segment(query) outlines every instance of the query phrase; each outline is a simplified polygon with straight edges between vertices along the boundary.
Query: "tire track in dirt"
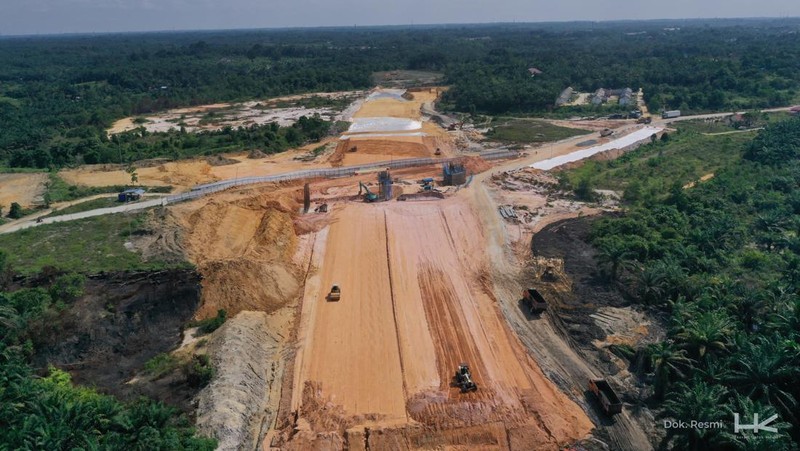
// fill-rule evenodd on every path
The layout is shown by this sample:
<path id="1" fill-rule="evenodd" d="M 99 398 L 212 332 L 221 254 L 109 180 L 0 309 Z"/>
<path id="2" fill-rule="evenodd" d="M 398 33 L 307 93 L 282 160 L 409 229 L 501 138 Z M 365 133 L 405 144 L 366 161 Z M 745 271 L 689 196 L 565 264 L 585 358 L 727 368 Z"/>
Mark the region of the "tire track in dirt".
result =
<path id="1" fill-rule="evenodd" d="M 385 210 L 384 212 L 384 222 L 385 238 L 387 269 L 389 285 L 389 289 L 392 306 L 392 312 L 394 323 L 394 329 L 397 337 L 396 341 L 400 367 L 402 373 L 406 374 L 404 366 L 404 361 L 403 354 L 401 347 L 401 340 L 397 315 L 397 305 L 394 292 L 391 259 L 391 255 L 389 239 L 388 223 Z M 408 390 L 405 376 L 402 380 L 403 395 L 406 400 L 408 397 Z M 408 422 L 408 411 L 406 408 L 406 419 Z"/>

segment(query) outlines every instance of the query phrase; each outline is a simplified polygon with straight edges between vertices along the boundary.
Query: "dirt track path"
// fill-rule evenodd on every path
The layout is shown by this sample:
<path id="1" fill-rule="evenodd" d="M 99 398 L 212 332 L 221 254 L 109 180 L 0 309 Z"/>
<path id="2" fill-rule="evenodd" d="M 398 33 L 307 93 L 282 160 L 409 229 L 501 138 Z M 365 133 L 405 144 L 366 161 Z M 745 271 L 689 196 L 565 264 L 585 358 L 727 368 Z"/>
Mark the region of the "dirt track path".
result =
<path id="1" fill-rule="evenodd" d="M 555 382 L 576 401 L 580 403 L 596 424 L 601 424 L 605 426 L 612 440 L 612 449 L 641 451 L 653 449 L 646 433 L 625 410 L 613 420 L 597 414 L 596 410 L 586 402 L 585 388 L 589 379 L 600 375 L 569 343 L 556 329 L 548 316 L 531 322 L 519 308 L 518 301 L 523 288 L 519 282 L 522 266 L 514 261 L 504 224 L 500 219 L 496 204 L 484 182 L 495 173 L 524 166 L 538 159 L 544 159 L 548 155 L 533 155 L 522 161 L 513 161 L 475 176 L 471 189 L 462 192 L 464 196 L 468 196 L 473 203 L 487 235 L 487 250 L 491 261 L 493 289 L 505 316 L 527 348 L 534 356 L 549 379 Z M 558 146 L 558 152 L 576 139 L 571 139 Z"/>

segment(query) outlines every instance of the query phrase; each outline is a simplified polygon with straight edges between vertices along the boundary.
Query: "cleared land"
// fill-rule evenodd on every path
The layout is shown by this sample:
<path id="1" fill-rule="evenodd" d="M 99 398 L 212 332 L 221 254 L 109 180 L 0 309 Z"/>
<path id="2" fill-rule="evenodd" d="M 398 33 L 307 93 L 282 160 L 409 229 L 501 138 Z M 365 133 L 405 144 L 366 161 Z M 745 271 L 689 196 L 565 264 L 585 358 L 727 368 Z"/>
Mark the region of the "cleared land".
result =
<path id="1" fill-rule="evenodd" d="M 0 204 L 3 208 L 3 212 L 7 213 L 10 205 L 14 202 L 18 203 L 23 207 L 29 207 L 41 201 L 45 190 L 45 184 L 48 178 L 46 173 L 16 173 L 6 174 L 0 173 Z"/>
<path id="2" fill-rule="evenodd" d="M 482 257 L 485 244 L 480 226 L 466 201 L 452 199 L 446 203 L 437 202 L 412 204 L 390 203 L 380 205 L 350 204 L 337 211 L 325 240 L 324 255 L 321 259 L 319 283 L 307 288 L 304 299 L 301 336 L 308 337 L 299 351 L 293 407 L 314 432 L 342 432 L 353 427 L 386 428 L 382 433 L 399 441 L 414 433 L 400 426 L 423 425 L 433 431 L 428 438 L 433 446 L 463 445 L 442 431 L 493 424 L 495 428 L 485 428 L 483 440 L 467 442 L 472 446 L 493 446 L 507 443 L 507 435 L 513 431 L 512 445 L 555 449 L 560 444 L 582 439 L 593 426 L 584 413 L 549 381 L 506 325 L 487 286 L 486 262 Z M 480 391 L 466 395 L 449 386 L 452 375 L 460 361 L 469 363 Z M 332 283 L 339 283 L 344 293 L 340 302 L 327 302 L 325 296 Z M 293 444 L 301 448 L 316 443 L 314 437 L 301 434 Z M 315 407 L 335 404 L 336 417 Z"/>
<path id="3" fill-rule="evenodd" d="M 219 130 L 227 126 L 234 127 L 247 127 L 275 122 L 282 126 L 292 125 L 302 116 L 320 115 L 327 120 L 340 119 L 339 108 L 331 106 L 307 106 L 303 104 L 339 104 L 342 100 L 362 95 L 361 91 L 340 92 L 290 96 L 238 103 L 222 103 L 170 110 L 149 116 L 129 117 L 116 121 L 107 132 L 111 135 L 143 127 L 150 132 L 164 132 L 172 129 L 177 130 L 182 127 L 189 132 L 195 132 L 211 130 Z"/>

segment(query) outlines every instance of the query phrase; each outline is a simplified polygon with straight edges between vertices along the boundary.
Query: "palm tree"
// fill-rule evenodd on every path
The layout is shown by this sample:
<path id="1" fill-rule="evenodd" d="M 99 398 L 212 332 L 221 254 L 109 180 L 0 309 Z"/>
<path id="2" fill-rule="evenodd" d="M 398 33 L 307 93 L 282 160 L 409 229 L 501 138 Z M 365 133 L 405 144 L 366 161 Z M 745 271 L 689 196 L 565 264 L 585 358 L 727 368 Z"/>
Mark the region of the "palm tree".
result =
<path id="1" fill-rule="evenodd" d="M 728 412 L 723 408 L 724 402 L 728 395 L 728 391 L 723 385 L 708 384 L 702 381 L 695 380 L 689 385 L 682 383 L 677 385 L 672 397 L 664 403 L 665 415 L 677 420 L 688 421 L 692 420 L 709 421 L 720 421 L 727 417 Z M 705 450 L 710 449 L 720 441 L 720 430 L 708 428 L 688 428 L 682 429 L 670 428 L 664 441 L 672 449 L 693 450 Z"/>
<path id="2" fill-rule="evenodd" d="M 651 374 L 654 378 L 655 394 L 658 399 L 662 399 L 668 388 L 671 381 L 675 378 L 685 378 L 684 368 L 690 367 L 693 361 L 686 356 L 686 351 L 682 349 L 675 349 L 671 343 L 662 341 L 648 346 L 647 350 L 650 367 L 654 370 Z"/>
<path id="3" fill-rule="evenodd" d="M 797 350 L 786 346 L 779 337 L 774 338 L 756 337 L 753 341 L 743 343 L 735 360 L 729 381 L 738 390 L 750 398 L 768 403 L 774 406 L 787 418 L 794 420 L 798 402 L 790 392 L 800 377 L 800 357 Z"/>
<path id="4" fill-rule="evenodd" d="M 597 242 L 597 257 L 601 265 L 603 265 L 610 280 L 614 281 L 618 279 L 620 270 L 627 265 L 631 256 L 631 252 L 622 240 L 616 237 L 603 239 Z"/>
<path id="5" fill-rule="evenodd" d="M 719 440 L 723 448 L 751 451 L 764 451 L 793 449 L 793 440 L 788 432 L 792 426 L 779 418 L 768 425 L 778 429 L 778 433 L 766 433 L 762 432 L 757 434 L 750 431 L 741 431 L 737 433 L 729 428 L 722 429 Z M 777 413 L 774 407 L 760 403 L 740 394 L 735 394 L 725 409 L 729 411 L 731 416 L 738 412 L 741 424 L 748 424 L 753 421 L 754 415 L 757 414 L 760 421 L 767 419 Z"/>
<path id="6" fill-rule="evenodd" d="M 640 299 L 646 304 L 650 305 L 662 301 L 666 286 L 666 281 L 663 274 L 662 265 L 658 264 L 653 264 L 642 267 L 638 275 L 638 284 Z"/>
<path id="7" fill-rule="evenodd" d="M 726 350 L 729 339 L 734 329 L 734 323 L 727 314 L 722 311 L 712 311 L 703 313 L 696 317 L 689 320 L 676 336 L 682 342 L 682 346 L 687 349 L 695 356 L 703 359 L 708 349 L 720 351 Z"/>

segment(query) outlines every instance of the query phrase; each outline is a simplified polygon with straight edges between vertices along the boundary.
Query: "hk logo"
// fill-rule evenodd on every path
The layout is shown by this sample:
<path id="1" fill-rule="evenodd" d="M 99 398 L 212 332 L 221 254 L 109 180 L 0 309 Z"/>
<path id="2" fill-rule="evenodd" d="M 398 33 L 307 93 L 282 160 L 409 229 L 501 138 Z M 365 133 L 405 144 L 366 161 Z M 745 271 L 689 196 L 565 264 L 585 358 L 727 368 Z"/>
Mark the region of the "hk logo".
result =
<path id="1" fill-rule="evenodd" d="M 735 433 L 746 430 L 753 430 L 753 433 L 757 434 L 760 430 L 777 433 L 777 428 L 768 426 L 766 426 L 778 418 L 778 415 L 776 414 L 759 423 L 759 416 L 757 412 L 753 416 L 753 424 L 740 424 L 739 419 L 739 413 L 734 413 L 734 427 Z"/>

